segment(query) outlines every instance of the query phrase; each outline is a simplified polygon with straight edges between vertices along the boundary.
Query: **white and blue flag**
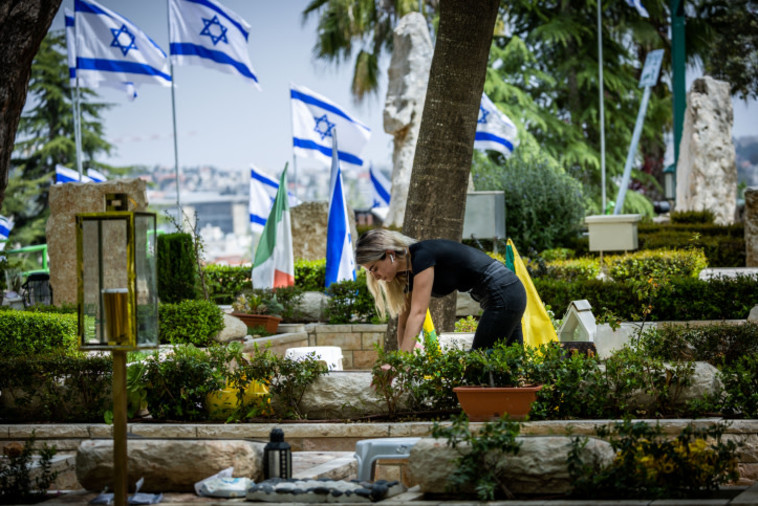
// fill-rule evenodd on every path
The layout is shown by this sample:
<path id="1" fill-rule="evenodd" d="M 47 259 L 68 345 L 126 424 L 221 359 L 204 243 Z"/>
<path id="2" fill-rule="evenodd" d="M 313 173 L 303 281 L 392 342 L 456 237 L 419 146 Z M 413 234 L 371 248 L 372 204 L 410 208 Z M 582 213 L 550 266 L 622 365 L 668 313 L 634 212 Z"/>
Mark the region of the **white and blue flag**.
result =
<path id="1" fill-rule="evenodd" d="M 336 154 L 332 156 L 331 179 L 331 187 L 328 216 L 327 231 L 325 288 L 328 288 L 331 284 L 342 281 L 356 279 L 354 255 L 348 217 L 347 205 L 342 182 L 342 176 L 339 160 Z M 333 146 L 333 153 L 338 153 L 336 132 L 333 132 L 332 138 Z"/>
<path id="2" fill-rule="evenodd" d="M 626 0 L 626 2 L 629 6 L 634 7 L 638 11 L 639 15 L 645 18 L 649 18 L 649 14 L 645 7 L 642 5 L 641 0 Z"/>
<path id="3" fill-rule="evenodd" d="M 214 0 L 169 0 L 169 11 L 170 53 L 173 63 L 180 65 L 199 65 L 240 76 L 260 90 L 258 79 L 250 61 L 247 45 L 249 36 L 250 25 L 235 13 Z"/>
<path id="4" fill-rule="evenodd" d="M 93 182 L 93 179 L 86 175 L 82 175 L 80 180 L 79 174 L 76 170 L 68 168 L 62 165 L 58 164 L 55 169 L 56 183 L 57 184 L 75 182 Z"/>
<path id="5" fill-rule="evenodd" d="M 253 165 L 250 172 L 251 177 L 250 182 L 249 211 L 251 227 L 252 232 L 260 234 L 263 230 L 271 209 L 274 203 L 279 187 L 279 182 L 260 169 Z M 291 192 L 287 192 L 288 208 L 301 202 Z"/>
<path id="6" fill-rule="evenodd" d="M 91 0 L 75 0 L 76 64 L 76 71 L 81 82 L 85 82 L 90 87 L 96 87 L 102 84 L 124 88 L 125 83 L 139 84 L 158 84 L 170 87 L 171 80 L 167 56 L 155 42 L 137 27 L 125 18 Z"/>
<path id="7" fill-rule="evenodd" d="M 374 169 L 373 166 L 370 166 L 369 173 L 371 184 L 373 201 L 372 204 L 372 208 L 379 207 L 389 207 L 391 193 L 390 192 L 391 184 L 380 171 Z"/>
<path id="8" fill-rule="evenodd" d="M 93 182 L 100 183 L 98 182 L 103 182 L 107 181 L 107 177 L 102 173 L 96 170 L 97 169 L 88 168 L 87 171 L 87 175 L 91 180 Z"/>
<path id="9" fill-rule="evenodd" d="M 474 145 L 474 149 L 485 150 L 493 150 L 498 151 L 507 157 L 511 154 L 513 150 L 518 144 L 518 138 L 517 129 L 515 125 L 504 113 L 500 111 L 488 97 L 483 92 L 479 113 Z"/>
<path id="10" fill-rule="evenodd" d="M 12 218 L 7 218 L 3 216 L 0 216 L 0 251 L 4 251 L 10 232 L 14 226 L 14 222 Z M 4 257 L 0 255 L 0 260 L 4 259 Z"/>
<path id="11" fill-rule="evenodd" d="M 341 142 L 338 156 L 341 167 L 358 168 L 364 164 L 361 154 L 371 135 L 371 129 L 348 114 L 339 106 L 322 96 L 304 87 L 291 85 L 291 106 L 293 118 L 293 149 L 296 156 L 318 159 L 327 167 L 332 161 L 332 131 L 339 129 Z"/>
<path id="12" fill-rule="evenodd" d="M 65 17 L 67 51 L 70 85 L 73 88 L 77 86 L 76 73 L 76 44 L 75 21 L 75 17 L 73 12 L 66 8 L 64 9 Z M 102 81 L 103 85 L 111 86 L 124 91 L 130 100 L 134 100 L 137 96 L 137 92 L 133 82 L 127 81 L 122 83 L 107 81 Z M 80 77 L 79 82 L 79 87 L 90 87 L 90 84 L 85 81 Z M 97 87 L 96 83 L 91 87 Z"/>

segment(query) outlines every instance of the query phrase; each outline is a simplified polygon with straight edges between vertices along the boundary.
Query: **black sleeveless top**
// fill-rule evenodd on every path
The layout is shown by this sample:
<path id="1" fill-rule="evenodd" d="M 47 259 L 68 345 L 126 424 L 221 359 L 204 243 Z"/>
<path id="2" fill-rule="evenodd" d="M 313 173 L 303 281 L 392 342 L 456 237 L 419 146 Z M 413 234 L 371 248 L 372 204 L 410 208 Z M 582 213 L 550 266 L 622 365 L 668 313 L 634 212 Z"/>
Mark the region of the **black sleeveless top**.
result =
<path id="1" fill-rule="evenodd" d="M 464 292 L 472 289 L 481 281 L 485 271 L 491 264 L 498 261 L 478 249 L 454 241 L 443 239 L 431 239 L 417 242 L 409 246 L 412 270 L 408 284 L 410 292 L 413 288 L 413 276 L 432 266 L 435 268 L 432 292 L 432 297 L 442 297 L 456 290 Z M 516 274 L 512 272 L 513 282 L 517 280 Z"/>

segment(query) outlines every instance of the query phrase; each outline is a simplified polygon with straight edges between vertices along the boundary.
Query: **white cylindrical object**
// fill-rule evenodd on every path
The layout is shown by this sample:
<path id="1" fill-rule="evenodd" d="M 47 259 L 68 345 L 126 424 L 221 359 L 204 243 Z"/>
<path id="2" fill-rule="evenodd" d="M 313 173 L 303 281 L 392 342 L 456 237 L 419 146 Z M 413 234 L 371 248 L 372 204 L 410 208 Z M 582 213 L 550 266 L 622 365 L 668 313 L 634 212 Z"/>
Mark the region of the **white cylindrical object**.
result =
<path id="1" fill-rule="evenodd" d="M 299 360 L 304 358 L 309 354 L 313 353 L 317 359 L 325 362 L 330 371 L 343 371 L 341 348 L 336 346 L 316 346 L 314 347 L 300 347 L 287 349 L 285 353 L 285 357 L 295 360 Z"/>

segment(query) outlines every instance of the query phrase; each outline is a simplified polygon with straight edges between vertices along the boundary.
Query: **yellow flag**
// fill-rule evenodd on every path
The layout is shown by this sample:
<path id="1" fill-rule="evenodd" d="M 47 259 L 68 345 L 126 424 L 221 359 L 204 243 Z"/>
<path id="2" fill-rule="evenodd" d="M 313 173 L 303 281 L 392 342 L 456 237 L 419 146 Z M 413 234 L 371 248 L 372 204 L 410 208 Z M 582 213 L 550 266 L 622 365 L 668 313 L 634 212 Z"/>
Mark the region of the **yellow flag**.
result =
<path id="1" fill-rule="evenodd" d="M 431 316 L 429 309 L 427 309 L 425 318 L 423 324 L 421 335 L 419 337 L 423 338 L 428 337 L 432 339 L 435 343 L 437 340 L 437 336 Z M 424 342 L 424 339 L 421 339 L 422 343 Z"/>
<path id="2" fill-rule="evenodd" d="M 527 304 L 522 319 L 522 329 L 524 340 L 524 345 L 537 346 L 558 340 L 556 331 L 523 262 L 520 257 L 511 239 L 507 239 L 506 252 L 506 266 L 514 271 L 525 287 L 527 299 Z"/>

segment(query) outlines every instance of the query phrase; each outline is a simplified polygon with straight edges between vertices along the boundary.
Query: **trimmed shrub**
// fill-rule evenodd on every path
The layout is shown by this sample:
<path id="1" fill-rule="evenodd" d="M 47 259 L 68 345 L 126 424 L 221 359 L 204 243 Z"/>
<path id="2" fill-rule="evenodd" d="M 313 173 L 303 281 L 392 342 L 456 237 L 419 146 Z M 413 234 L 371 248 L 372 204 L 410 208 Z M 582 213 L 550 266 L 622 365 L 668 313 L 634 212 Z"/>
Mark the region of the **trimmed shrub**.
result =
<path id="1" fill-rule="evenodd" d="M 197 269 L 192 235 L 188 233 L 160 234 L 157 239 L 157 252 L 158 294 L 161 302 L 170 303 L 175 303 L 185 300 L 196 299 L 198 294 L 198 282 Z"/>
<path id="2" fill-rule="evenodd" d="M 329 323 L 334 324 L 343 324 L 359 322 L 375 323 L 380 321 L 375 308 L 374 300 L 367 287 L 364 273 L 358 274 L 357 281 L 343 281 L 330 285 L 326 292 L 329 297 L 325 313 Z"/>
<path id="3" fill-rule="evenodd" d="M 26 356 L 30 355 L 43 354 L 56 351 L 66 354 L 75 353 L 78 345 L 77 336 L 78 323 L 77 315 L 23 311 L 3 311 L 0 321 L 0 347 L 5 357 Z"/>
<path id="4" fill-rule="evenodd" d="M 231 304 L 242 291 L 251 287 L 251 266 L 227 266 L 212 264 L 203 267 L 207 285 L 209 299 L 217 304 Z"/>
<path id="5" fill-rule="evenodd" d="M 295 261 L 295 285 L 299 287 L 304 291 L 324 291 L 325 287 L 326 263 L 326 259 L 312 260 L 299 259 Z"/>
<path id="6" fill-rule="evenodd" d="M 222 312 L 214 303 L 203 300 L 185 300 L 175 304 L 159 303 L 159 341 L 163 344 L 193 344 L 197 346 L 204 347 L 213 343 L 213 338 L 224 328 Z"/>
<path id="7" fill-rule="evenodd" d="M 700 211 L 673 211 L 670 215 L 671 224 L 713 224 L 715 219 L 715 214 L 710 210 L 702 210 Z"/>
<path id="8" fill-rule="evenodd" d="M 651 305 L 649 318 L 655 321 L 678 320 L 704 320 L 743 319 L 747 317 L 751 308 L 758 303 L 758 281 L 755 277 L 721 278 L 705 281 L 693 278 L 673 277 L 659 287 L 650 300 L 645 300 L 644 305 Z M 603 281 L 594 279 L 566 281 L 547 278 L 533 278 L 533 282 L 543 302 L 553 308 L 559 316 L 565 312 L 570 302 L 574 300 L 587 299 L 592 306 L 594 314 L 602 314 L 603 310 L 607 309 L 623 320 L 638 320 L 643 301 L 637 294 L 639 283 L 633 280 L 613 281 Z"/>
<path id="9" fill-rule="evenodd" d="M 0 377 L 0 389 L 3 393 L 0 414 L 0 419 L 16 422 L 52 421 L 65 422 L 102 422 L 104 413 L 111 406 L 112 360 L 110 356 L 88 356 L 81 354 L 74 356 L 67 356 L 60 354 L 50 354 L 42 356 L 22 357 L 7 357 L 0 359 L 0 369 L 3 373 Z"/>

